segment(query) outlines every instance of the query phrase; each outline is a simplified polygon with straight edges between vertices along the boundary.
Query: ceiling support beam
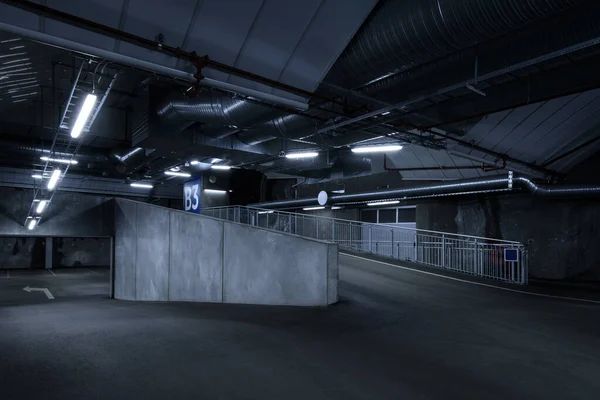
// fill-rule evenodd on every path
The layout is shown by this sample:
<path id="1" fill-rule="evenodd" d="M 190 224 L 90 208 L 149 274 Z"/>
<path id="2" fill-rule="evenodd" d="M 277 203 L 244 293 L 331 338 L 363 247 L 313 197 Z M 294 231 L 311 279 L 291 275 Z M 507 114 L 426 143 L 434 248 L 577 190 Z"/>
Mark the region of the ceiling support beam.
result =
<path id="1" fill-rule="evenodd" d="M 77 42 L 42 33 L 32 30 L 0 22 L 0 30 L 14 34 L 24 38 L 39 42 L 92 57 L 99 58 L 125 66 L 132 67 L 152 73 L 169 77 L 182 82 L 193 84 L 197 84 L 197 79 L 194 74 L 138 59 L 121 54 L 87 45 Z M 308 109 L 308 104 L 274 95 L 269 93 L 247 88 L 210 78 L 204 77 L 200 83 L 205 86 L 258 99 L 268 103 L 278 105 L 287 108 L 304 111 Z"/>

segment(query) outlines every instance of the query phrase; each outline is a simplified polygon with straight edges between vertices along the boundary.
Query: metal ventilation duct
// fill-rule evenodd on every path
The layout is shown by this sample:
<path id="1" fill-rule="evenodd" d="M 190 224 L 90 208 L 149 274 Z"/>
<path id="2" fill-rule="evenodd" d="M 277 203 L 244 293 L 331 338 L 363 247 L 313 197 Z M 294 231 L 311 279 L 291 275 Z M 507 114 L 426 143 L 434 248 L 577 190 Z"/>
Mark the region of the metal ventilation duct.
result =
<path id="1" fill-rule="evenodd" d="M 560 13 L 586 0 L 385 0 L 379 4 L 345 50 L 328 75 L 327 80 L 348 88 L 353 88 L 385 78 L 396 73 L 450 54 L 457 51 L 502 35 Z"/>
<path id="2" fill-rule="evenodd" d="M 482 192 L 508 189 L 510 178 L 506 177 L 497 177 L 495 178 L 482 178 L 408 187 L 379 191 L 350 194 L 336 195 L 329 197 L 329 204 L 348 203 L 354 202 L 359 203 L 382 200 L 432 196 L 466 194 L 470 192 Z M 512 181 L 513 188 L 524 189 L 536 196 L 558 198 L 569 198 L 596 197 L 600 196 L 600 185 L 585 186 L 563 185 L 539 185 L 524 177 L 514 177 Z M 319 204 L 316 198 L 309 198 L 258 203 L 250 206 L 262 208 L 293 208 Z"/>
<path id="3" fill-rule="evenodd" d="M 165 124 L 173 131 L 181 131 L 196 123 L 202 123 L 202 130 L 205 135 L 215 138 L 223 138 L 268 120 L 278 115 L 282 112 L 272 108 L 255 102 L 234 98 L 227 95 L 214 92 L 206 92 L 195 98 L 168 98 L 157 108 L 157 114 Z"/>

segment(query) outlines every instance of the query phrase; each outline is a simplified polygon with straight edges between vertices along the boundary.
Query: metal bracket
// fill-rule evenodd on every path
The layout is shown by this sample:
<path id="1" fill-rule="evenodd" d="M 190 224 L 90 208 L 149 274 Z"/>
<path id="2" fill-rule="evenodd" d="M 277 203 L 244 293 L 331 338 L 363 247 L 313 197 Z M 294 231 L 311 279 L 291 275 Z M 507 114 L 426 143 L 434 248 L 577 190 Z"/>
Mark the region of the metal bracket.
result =
<path id="1" fill-rule="evenodd" d="M 191 98 L 198 96 L 201 90 L 201 81 L 205 78 L 201 71 L 209 64 L 209 58 L 207 55 L 200 57 L 194 52 L 192 52 L 192 63 L 196 68 L 196 72 L 193 76 L 196 78 L 196 82 L 184 92 L 184 95 Z"/>

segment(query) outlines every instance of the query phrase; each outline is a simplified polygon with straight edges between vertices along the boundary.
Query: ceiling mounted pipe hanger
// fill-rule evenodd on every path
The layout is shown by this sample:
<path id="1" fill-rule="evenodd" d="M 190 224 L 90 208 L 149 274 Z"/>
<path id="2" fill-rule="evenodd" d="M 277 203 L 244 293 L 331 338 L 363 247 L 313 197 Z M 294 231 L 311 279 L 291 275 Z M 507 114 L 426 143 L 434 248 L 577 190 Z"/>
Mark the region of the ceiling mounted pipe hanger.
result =
<path id="1" fill-rule="evenodd" d="M 196 76 L 200 80 L 204 79 L 201 73 L 202 69 L 206 67 L 248 79 L 288 92 L 309 98 L 319 98 L 326 101 L 338 102 L 332 99 L 262 76 L 210 59 L 207 55 L 201 57 L 194 52 L 186 51 L 178 47 L 174 47 L 117 29 L 40 4 L 24 0 L 2 0 L 2 2 L 20 9 L 74 26 L 107 36 L 151 50 L 167 53 L 174 57 L 186 59 L 194 64 L 198 70 Z"/>

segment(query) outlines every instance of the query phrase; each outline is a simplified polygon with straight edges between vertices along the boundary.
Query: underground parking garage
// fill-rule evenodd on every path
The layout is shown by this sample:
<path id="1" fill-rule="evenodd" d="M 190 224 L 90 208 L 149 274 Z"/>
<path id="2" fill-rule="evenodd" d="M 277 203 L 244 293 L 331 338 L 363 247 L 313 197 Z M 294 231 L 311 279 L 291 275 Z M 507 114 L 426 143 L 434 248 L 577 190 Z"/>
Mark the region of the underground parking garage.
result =
<path id="1" fill-rule="evenodd" d="M 600 254 L 596 245 L 600 220 L 600 152 L 599 3 L 585 0 L 482 1 L 352 0 L 54 1 L 0 0 L 0 384 L 3 398 L 79 399 L 83 398 L 432 399 L 498 398 L 595 399 L 599 390 L 600 360 Z"/>

